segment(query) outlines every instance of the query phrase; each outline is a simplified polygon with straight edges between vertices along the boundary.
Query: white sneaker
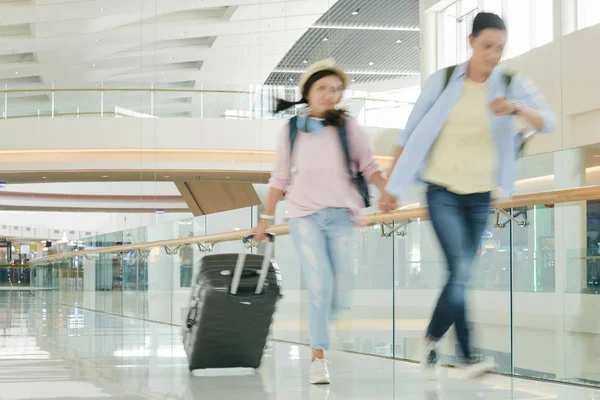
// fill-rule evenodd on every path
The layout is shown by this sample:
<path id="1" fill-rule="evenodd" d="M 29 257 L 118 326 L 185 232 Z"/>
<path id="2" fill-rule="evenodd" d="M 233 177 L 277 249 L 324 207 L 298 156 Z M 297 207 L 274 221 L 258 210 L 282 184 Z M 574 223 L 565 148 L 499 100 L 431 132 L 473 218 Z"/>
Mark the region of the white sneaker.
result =
<path id="1" fill-rule="evenodd" d="M 330 378 L 328 369 L 327 364 L 329 364 L 329 361 L 322 359 L 317 359 L 310 364 L 309 375 L 311 385 L 312 384 L 330 384 Z"/>
<path id="2" fill-rule="evenodd" d="M 421 367 L 421 371 L 424 376 L 426 380 L 431 381 L 437 380 L 439 375 L 440 363 L 440 356 L 438 348 L 438 342 L 432 341 L 428 339 L 423 339 L 422 350 L 420 363 Z"/>
<path id="3" fill-rule="evenodd" d="M 493 371 L 495 367 L 495 363 L 493 357 L 483 356 L 474 356 L 470 358 L 462 360 L 461 361 L 458 366 L 458 372 L 457 377 L 460 379 L 475 379 L 480 377 L 484 375 L 489 372 Z"/>

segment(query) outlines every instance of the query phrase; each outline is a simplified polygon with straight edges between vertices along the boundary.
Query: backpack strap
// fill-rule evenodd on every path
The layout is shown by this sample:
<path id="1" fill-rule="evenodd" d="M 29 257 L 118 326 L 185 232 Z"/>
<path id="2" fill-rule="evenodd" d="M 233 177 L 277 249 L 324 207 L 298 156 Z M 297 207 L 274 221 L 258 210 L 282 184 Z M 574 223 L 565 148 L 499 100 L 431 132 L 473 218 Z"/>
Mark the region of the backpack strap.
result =
<path id="1" fill-rule="evenodd" d="M 338 129 L 338 133 L 344 154 L 348 171 L 351 178 L 354 178 L 354 173 L 351 166 L 352 162 L 351 158 L 348 138 L 346 124 L 345 119 Z"/>
<path id="2" fill-rule="evenodd" d="M 338 129 L 338 133 L 344 154 L 348 171 L 351 177 L 355 177 L 351 167 L 351 160 L 349 144 L 346 125 L 344 120 L 341 125 Z M 289 126 L 289 132 L 290 154 L 292 154 L 294 146 L 297 136 L 298 132 L 297 125 L 297 116 L 295 116 L 290 119 Z"/>
<path id="3" fill-rule="evenodd" d="M 297 116 L 293 116 L 289 121 L 289 137 L 290 157 L 293 152 L 293 148 L 296 140 L 298 131 L 297 126 Z"/>
<path id="4" fill-rule="evenodd" d="M 514 74 L 514 72 L 510 71 L 504 71 L 503 76 L 504 82 L 506 89 L 506 95 L 508 98 L 508 93 L 511 85 Z"/>
<path id="5" fill-rule="evenodd" d="M 445 82 L 443 87 L 442 92 L 445 90 L 448 85 L 451 78 L 457 66 L 458 65 L 454 65 L 449 67 L 446 69 L 446 75 Z"/>
<path id="6" fill-rule="evenodd" d="M 445 90 L 448 85 L 453 74 L 457 66 L 458 65 L 454 65 L 446 68 L 446 73 L 445 82 L 442 91 Z M 504 81 L 507 88 L 509 87 L 512 81 L 514 74 L 514 72 L 510 71 L 505 71 L 503 74 Z"/>

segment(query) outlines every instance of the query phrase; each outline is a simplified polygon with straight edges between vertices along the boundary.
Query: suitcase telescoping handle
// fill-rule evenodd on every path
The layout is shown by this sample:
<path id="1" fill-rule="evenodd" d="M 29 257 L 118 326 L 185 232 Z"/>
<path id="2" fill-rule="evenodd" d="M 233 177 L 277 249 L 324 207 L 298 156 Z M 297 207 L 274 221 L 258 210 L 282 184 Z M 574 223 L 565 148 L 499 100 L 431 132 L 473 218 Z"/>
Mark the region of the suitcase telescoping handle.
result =
<path id="1" fill-rule="evenodd" d="M 255 293 L 257 295 L 261 293 L 266 280 L 273 253 L 275 236 L 269 233 L 265 233 L 268 239 L 263 260 Z M 250 240 L 254 238 L 254 234 L 242 238 L 242 248 L 238 257 L 231 285 L 230 294 L 234 295 L 237 294 L 246 258 L 246 250 L 245 246 Z"/>

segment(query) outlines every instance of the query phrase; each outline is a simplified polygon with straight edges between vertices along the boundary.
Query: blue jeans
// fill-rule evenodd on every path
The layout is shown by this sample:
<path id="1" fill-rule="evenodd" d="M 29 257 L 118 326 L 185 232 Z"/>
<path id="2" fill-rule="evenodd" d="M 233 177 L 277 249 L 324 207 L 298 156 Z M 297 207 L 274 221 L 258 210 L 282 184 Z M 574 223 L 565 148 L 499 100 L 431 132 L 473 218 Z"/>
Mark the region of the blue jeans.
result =
<path id="1" fill-rule="evenodd" d="M 308 293 L 310 342 L 311 348 L 319 350 L 328 350 L 330 345 L 329 325 L 332 318 L 341 311 L 350 308 L 350 295 L 352 272 L 354 229 L 354 223 L 349 210 L 341 208 L 327 208 L 308 216 L 291 219 L 289 223 L 291 235 L 299 256 Z"/>
<path id="2" fill-rule="evenodd" d="M 473 265 L 490 213 L 491 194 L 489 192 L 461 195 L 450 192 L 446 188 L 432 184 L 428 184 L 427 197 L 431 221 L 447 261 L 449 273 L 447 282 L 439 298 L 426 334 L 436 339 L 441 339 L 454 323 L 456 334 L 464 358 L 471 357 L 470 337 L 467 324 L 465 300 L 465 291 L 470 278 Z"/>

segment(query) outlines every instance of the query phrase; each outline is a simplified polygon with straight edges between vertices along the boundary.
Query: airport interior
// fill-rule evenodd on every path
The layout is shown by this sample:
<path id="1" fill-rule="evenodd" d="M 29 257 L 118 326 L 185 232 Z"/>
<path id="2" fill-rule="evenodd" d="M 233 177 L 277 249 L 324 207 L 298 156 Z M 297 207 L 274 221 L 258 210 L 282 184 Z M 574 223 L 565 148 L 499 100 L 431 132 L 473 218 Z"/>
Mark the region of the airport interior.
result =
<path id="1" fill-rule="evenodd" d="M 4 0 L 0 4 L 0 122 L 5 143 L 0 148 L 0 400 L 80 399 L 417 400 L 600 400 L 600 51 L 600 0 Z M 514 193 L 507 195 L 495 191 L 483 235 L 476 239 L 476 256 L 464 300 L 474 355 L 494 360 L 493 370 L 474 379 L 460 378 L 461 348 L 453 328 L 439 342 L 439 377 L 427 380 L 422 372 L 423 339 L 448 274 L 445 257 L 428 211 L 427 186 L 413 179 L 391 212 L 381 211 L 381 190 L 371 182 L 372 203 L 356 217 L 365 223 L 355 227 L 346 277 L 351 281 L 349 307 L 331 322 L 331 348 L 326 352 L 329 384 L 313 385 L 312 296 L 298 252 L 286 190 L 272 217 L 267 212 L 280 140 L 286 137 L 290 123 L 311 110 L 300 104 L 275 114 L 276 100 L 300 101 L 308 68 L 325 60 L 348 74 L 339 103 L 363 133 L 381 170 L 396 174 L 394 152 L 403 131 L 414 128 L 412 120 L 426 96 L 428 78 L 452 66 L 471 65 L 474 20 L 482 11 L 497 14 L 507 24 L 500 65 L 527 79 L 543 97 L 557 119 L 551 132 L 529 135 L 515 158 Z M 263 279 L 234 268 L 241 252 L 248 263 L 263 256 L 277 272 L 278 299 L 268 325 L 252 314 L 254 300 L 247 300 L 248 313 L 233 312 L 230 304 L 197 311 L 198 301 L 209 301 L 201 269 L 219 254 L 232 263 L 211 285 L 226 285 L 221 301 L 234 301 L 233 279 Z M 193 334 L 213 342 L 195 343 L 225 367 L 192 369 L 189 341 Z M 237 354 L 257 349 L 261 366 L 228 365 L 227 338 Z M 263 219 L 273 220 L 271 243 L 249 240 Z M 229 324 L 227 332 L 210 331 L 209 318 Z M 264 328 L 264 347 L 253 347 L 257 330 Z M 242 284 L 239 293 L 253 294 Z"/>

